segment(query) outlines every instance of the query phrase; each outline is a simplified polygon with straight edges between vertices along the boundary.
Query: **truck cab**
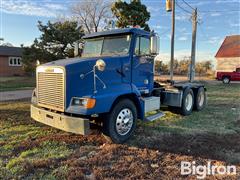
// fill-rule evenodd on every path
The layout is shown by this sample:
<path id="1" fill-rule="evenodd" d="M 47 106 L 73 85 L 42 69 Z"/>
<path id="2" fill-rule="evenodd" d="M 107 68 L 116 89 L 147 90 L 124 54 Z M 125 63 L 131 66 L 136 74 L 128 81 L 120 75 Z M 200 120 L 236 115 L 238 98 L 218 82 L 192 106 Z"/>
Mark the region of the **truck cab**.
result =
<path id="1" fill-rule="evenodd" d="M 148 120 L 155 120 L 164 114 L 160 112 L 152 117 L 145 117 L 145 113 L 156 110 L 160 110 L 160 103 L 173 107 L 180 108 L 184 115 L 189 115 L 194 107 L 200 110 L 204 107 L 206 101 L 205 90 L 203 85 L 189 83 L 177 84 L 161 84 L 154 81 L 154 58 L 157 54 L 159 49 L 159 39 L 157 35 L 140 29 L 132 28 L 126 29 L 118 29 L 90 34 L 84 37 L 85 41 L 84 49 L 81 57 L 60 60 L 51 62 L 38 66 L 36 70 L 37 85 L 32 97 L 31 116 L 34 120 L 69 132 L 86 135 L 90 130 L 90 123 L 95 122 L 100 122 L 104 134 L 109 137 L 114 142 L 121 143 L 127 140 L 133 133 L 136 126 L 137 119 Z"/>

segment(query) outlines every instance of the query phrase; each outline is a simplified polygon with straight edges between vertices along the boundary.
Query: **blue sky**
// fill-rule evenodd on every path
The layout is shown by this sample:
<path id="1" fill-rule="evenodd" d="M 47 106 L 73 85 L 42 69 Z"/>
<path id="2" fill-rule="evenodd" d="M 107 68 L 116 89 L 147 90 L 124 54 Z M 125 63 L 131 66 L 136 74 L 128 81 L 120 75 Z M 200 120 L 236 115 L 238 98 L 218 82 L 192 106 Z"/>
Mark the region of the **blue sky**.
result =
<path id="1" fill-rule="evenodd" d="M 29 45 L 33 42 L 34 38 L 39 37 L 40 33 L 36 25 L 38 20 L 39 20 L 45 23 L 49 20 L 55 20 L 61 16 L 69 16 L 69 6 L 79 1 L 77 0 L 0 0 L 1 11 L 0 36 L 4 38 L 4 42 L 9 42 L 16 46 L 20 46 L 20 44 Z M 184 0 L 187 2 L 193 7 L 197 7 L 199 11 L 199 20 L 197 36 L 197 61 L 204 60 L 213 60 L 214 64 L 214 56 L 226 35 L 240 34 L 240 0 Z M 160 54 L 161 59 L 169 60 L 170 49 L 171 17 L 171 13 L 165 11 L 165 0 L 141 0 L 147 7 L 151 14 L 151 18 L 149 22 L 150 27 L 159 33 L 161 39 Z M 179 6 L 176 6 L 176 29 L 175 54 L 177 58 L 182 58 L 190 55 L 191 47 L 191 37 L 192 27 L 190 19 L 191 14 L 181 9 L 182 8 L 189 12 L 193 10 L 181 0 L 177 0 Z"/>

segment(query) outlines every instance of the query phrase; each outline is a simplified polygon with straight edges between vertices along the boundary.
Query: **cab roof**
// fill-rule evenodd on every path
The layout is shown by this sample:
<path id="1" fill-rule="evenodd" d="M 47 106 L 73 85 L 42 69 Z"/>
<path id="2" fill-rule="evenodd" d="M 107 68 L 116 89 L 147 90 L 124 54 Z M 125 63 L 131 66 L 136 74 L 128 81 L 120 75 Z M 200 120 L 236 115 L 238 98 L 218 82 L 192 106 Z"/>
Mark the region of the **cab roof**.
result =
<path id="1" fill-rule="evenodd" d="M 123 29 L 115 29 L 107 31 L 98 32 L 89 34 L 86 34 L 83 38 L 85 39 L 97 37 L 104 36 L 106 36 L 120 34 L 127 34 L 129 33 L 141 35 L 145 35 L 149 36 L 150 34 L 151 33 L 144 30 L 137 28 L 125 28 Z"/>

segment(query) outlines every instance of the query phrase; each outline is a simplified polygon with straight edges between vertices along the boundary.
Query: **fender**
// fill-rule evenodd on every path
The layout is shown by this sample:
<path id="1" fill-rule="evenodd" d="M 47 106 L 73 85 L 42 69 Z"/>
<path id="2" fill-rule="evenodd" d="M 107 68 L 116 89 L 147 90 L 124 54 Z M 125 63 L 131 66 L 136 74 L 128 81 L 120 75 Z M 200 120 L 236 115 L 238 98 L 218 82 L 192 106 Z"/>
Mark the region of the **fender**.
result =
<path id="1" fill-rule="evenodd" d="M 132 92 L 132 89 L 130 84 L 118 84 L 108 88 L 99 90 L 97 94 L 93 95 L 87 95 L 82 97 L 87 97 L 96 99 L 96 103 L 93 109 L 87 109 L 83 107 L 77 106 L 72 106 L 70 103 L 68 106 L 66 110 L 67 113 L 70 113 L 82 115 L 86 115 L 97 114 L 106 113 L 110 111 L 114 103 L 119 97 L 129 94 L 134 94 L 136 93 Z M 136 94 L 136 96 L 140 95 L 138 94 Z"/>
<path id="2" fill-rule="evenodd" d="M 142 98 L 141 100 L 141 95 L 135 85 L 131 84 L 122 84 L 121 87 L 118 86 L 114 88 L 114 91 L 112 88 L 112 91 L 108 93 L 105 92 L 99 93 L 94 96 L 83 96 L 86 97 L 95 98 L 96 100 L 96 104 L 94 108 L 90 109 L 85 109 L 87 108 L 73 106 L 70 104 L 66 110 L 67 113 L 70 113 L 82 115 L 91 115 L 96 113 L 97 111 L 97 114 L 110 112 L 112 107 L 117 103 L 119 99 L 126 98 L 130 99 L 135 103 L 138 113 L 138 118 L 143 119 L 144 117 L 144 106 Z M 118 90 L 116 89 L 120 90 L 122 91 L 116 91 Z"/>

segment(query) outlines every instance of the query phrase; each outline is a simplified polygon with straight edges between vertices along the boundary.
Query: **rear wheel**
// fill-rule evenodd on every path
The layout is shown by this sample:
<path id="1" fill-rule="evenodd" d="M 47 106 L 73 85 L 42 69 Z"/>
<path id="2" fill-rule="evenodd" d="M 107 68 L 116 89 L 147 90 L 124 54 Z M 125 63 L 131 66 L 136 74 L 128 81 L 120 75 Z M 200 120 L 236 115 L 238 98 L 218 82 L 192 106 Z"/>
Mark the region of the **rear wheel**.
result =
<path id="1" fill-rule="evenodd" d="M 129 139 L 130 137 L 133 133 L 135 129 L 136 125 L 137 115 L 137 111 L 135 106 L 133 102 L 127 99 L 125 99 L 120 101 L 114 106 L 112 110 L 106 117 L 103 124 L 104 128 L 104 134 L 107 139 L 110 140 L 115 143 L 122 143 Z"/>
<path id="2" fill-rule="evenodd" d="M 228 77 L 223 77 L 222 82 L 225 84 L 229 84 L 230 82 L 230 78 Z"/>
<path id="3" fill-rule="evenodd" d="M 182 101 L 182 106 L 180 110 L 180 113 L 183 115 L 190 115 L 192 111 L 194 103 L 194 95 L 192 89 L 188 88 L 184 90 Z"/>
<path id="4" fill-rule="evenodd" d="M 205 91 L 203 87 L 200 87 L 197 92 L 195 100 L 195 109 L 198 111 L 202 110 L 205 106 L 206 104 L 206 95 Z"/>

